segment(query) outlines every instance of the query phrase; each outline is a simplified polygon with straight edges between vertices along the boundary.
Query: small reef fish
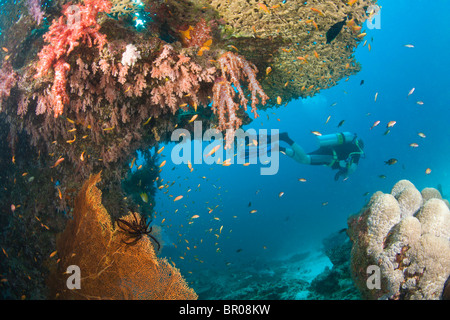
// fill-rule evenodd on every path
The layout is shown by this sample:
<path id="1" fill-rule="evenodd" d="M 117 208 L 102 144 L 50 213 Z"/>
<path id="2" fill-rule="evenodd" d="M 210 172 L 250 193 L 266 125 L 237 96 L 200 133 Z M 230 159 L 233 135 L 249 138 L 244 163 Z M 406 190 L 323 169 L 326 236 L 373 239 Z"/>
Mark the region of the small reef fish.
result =
<path id="1" fill-rule="evenodd" d="M 397 163 L 398 161 L 397 159 L 393 158 L 390 159 L 386 161 L 385 162 L 386 165 L 392 165 Z"/>
<path id="2" fill-rule="evenodd" d="M 66 159 L 64 158 L 59 158 L 52 167 L 51 165 L 51 168 L 53 168 L 57 166 Z"/>
<path id="3" fill-rule="evenodd" d="M 338 125 L 337 127 L 340 127 L 344 124 L 345 120 L 341 120 Z"/>
<path id="4" fill-rule="evenodd" d="M 159 166 L 159 168 L 161 168 L 166 164 L 166 160 L 164 160 Z"/>
<path id="5" fill-rule="evenodd" d="M 198 116 L 198 114 L 195 114 L 189 121 L 188 123 L 190 123 L 194 121 L 195 121 L 195 120 Z"/>
<path id="6" fill-rule="evenodd" d="M 272 69 L 270 66 L 266 68 L 266 75 L 268 75 L 272 70 Z"/>
<path id="7" fill-rule="evenodd" d="M 174 199 L 174 202 L 177 201 L 181 200 L 183 197 L 182 195 L 178 196 Z"/>
<path id="8" fill-rule="evenodd" d="M 281 198 L 284 194 L 284 192 L 280 192 L 278 195 L 278 197 L 280 197 Z"/>
<path id="9" fill-rule="evenodd" d="M 396 121 L 389 121 L 387 125 L 387 128 L 393 127 L 396 123 Z"/>
<path id="10" fill-rule="evenodd" d="M 58 195 L 60 199 L 61 201 L 63 197 L 62 194 L 61 190 L 57 187 L 58 193 Z"/>
<path id="11" fill-rule="evenodd" d="M 323 12 L 316 8 L 312 7 L 311 10 L 317 13 L 322 16 L 324 16 Z"/>
<path id="12" fill-rule="evenodd" d="M 316 131 L 311 131 L 311 133 L 317 136 L 321 136 L 322 134 L 320 132 Z"/>
<path id="13" fill-rule="evenodd" d="M 410 44 L 406 44 L 405 46 L 404 44 L 404 47 L 409 48 L 414 48 L 414 45 Z"/>
<path id="14" fill-rule="evenodd" d="M 379 119 L 377 122 L 376 120 L 370 129 L 371 130 L 375 127 L 379 125 L 380 123 Z"/>
<path id="15" fill-rule="evenodd" d="M 411 142 L 410 147 L 414 148 L 418 148 L 416 147 L 420 146 L 416 143 L 412 143 Z"/>
<path id="16" fill-rule="evenodd" d="M 336 23 L 330 27 L 326 34 L 326 43 L 329 44 L 339 35 L 343 27 L 346 23 L 347 19 L 347 17 L 345 17 L 344 20 L 337 23 Z"/>
<path id="17" fill-rule="evenodd" d="M 147 193 L 143 193 L 145 192 L 141 193 L 140 192 L 140 196 L 143 202 L 148 203 L 148 197 Z"/>
<path id="18" fill-rule="evenodd" d="M 420 132 L 417 134 L 422 138 L 426 138 L 426 135 L 424 133 Z"/>
<path id="19" fill-rule="evenodd" d="M 76 141 L 76 135 L 75 135 L 73 140 L 67 140 L 66 142 L 70 144 L 71 144 Z"/>
<path id="20" fill-rule="evenodd" d="M 265 13 L 270 14 L 270 11 L 265 4 L 261 3 L 258 3 L 258 5 L 259 9 L 260 9 L 265 12 Z"/>
<path id="21" fill-rule="evenodd" d="M 220 147 L 220 145 L 215 146 L 206 156 L 205 154 L 205 159 L 210 156 L 214 154 Z"/>
<path id="22" fill-rule="evenodd" d="M 152 118 L 152 116 L 150 116 L 143 124 L 144 126 L 148 124 Z"/>
<path id="23" fill-rule="evenodd" d="M 378 93 L 377 91 L 374 98 L 374 102 L 376 102 L 377 101 Z"/>
<path id="24" fill-rule="evenodd" d="M 348 1 L 347 5 L 351 6 L 357 2 L 359 0 L 352 0 Z"/>
<path id="25" fill-rule="evenodd" d="M 420 105 L 424 105 L 424 102 L 422 101 L 417 101 L 416 104 Z"/>
<path id="26" fill-rule="evenodd" d="M 301 182 L 305 182 L 308 181 L 304 178 L 299 178 L 298 181 Z"/>
<path id="27" fill-rule="evenodd" d="M 425 172 L 428 176 L 430 174 L 432 170 L 429 168 L 427 168 Z"/>
<path id="28" fill-rule="evenodd" d="M 415 89 L 416 88 L 412 88 L 409 92 L 407 96 L 407 98 L 414 93 Z"/>

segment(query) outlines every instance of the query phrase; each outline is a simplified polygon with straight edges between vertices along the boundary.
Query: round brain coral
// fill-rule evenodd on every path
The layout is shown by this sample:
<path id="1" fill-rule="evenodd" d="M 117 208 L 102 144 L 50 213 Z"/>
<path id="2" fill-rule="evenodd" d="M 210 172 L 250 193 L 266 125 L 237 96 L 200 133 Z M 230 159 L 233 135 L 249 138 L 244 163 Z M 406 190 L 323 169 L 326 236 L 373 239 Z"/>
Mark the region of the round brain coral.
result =
<path id="1" fill-rule="evenodd" d="M 349 218 L 349 234 L 353 243 L 351 259 L 352 276 L 363 297 L 370 299 L 442 299 L 445 284 L 450 274 L 450 212 L 448 207 L 437 190 L 429 188 L 419 192 L 409 180 L 401 180 L 392 189 L 390 194 L 385 194 L 379 191 L 374 194 L 368 204 L 362 209 L 360 214 Z M 368 274 L 367 269 L 370 265 L 378 266 L 381 278 L 380 282 L 381 286 L 377 289 L 369 289 L 367 285 Z"/>

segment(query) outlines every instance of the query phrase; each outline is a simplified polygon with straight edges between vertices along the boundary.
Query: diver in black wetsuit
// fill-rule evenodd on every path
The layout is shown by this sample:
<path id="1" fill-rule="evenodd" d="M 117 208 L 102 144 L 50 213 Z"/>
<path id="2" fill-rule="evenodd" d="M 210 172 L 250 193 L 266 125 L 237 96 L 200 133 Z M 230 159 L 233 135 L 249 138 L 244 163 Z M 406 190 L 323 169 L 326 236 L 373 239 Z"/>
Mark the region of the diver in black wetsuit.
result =
<path id="1" fill-rule="evenodd" d="M 320 147 L 315 151 L 306 154 L 302 147 L 295 143 L 285 132 L 279 134 L 279 141 L 285 141 L 290 147 L 279 147 L 279 151 L 287 155 L 302 164 L 315 165 L 323 165 L 328 166 L 338 171 L 334 178 L 336 181 L 342 176 L 345 181 L 356 169 L 360 158 L 364 156 L 363 148 L 365 143 L 355 134 L 347 132 L 318 136 Z"/>

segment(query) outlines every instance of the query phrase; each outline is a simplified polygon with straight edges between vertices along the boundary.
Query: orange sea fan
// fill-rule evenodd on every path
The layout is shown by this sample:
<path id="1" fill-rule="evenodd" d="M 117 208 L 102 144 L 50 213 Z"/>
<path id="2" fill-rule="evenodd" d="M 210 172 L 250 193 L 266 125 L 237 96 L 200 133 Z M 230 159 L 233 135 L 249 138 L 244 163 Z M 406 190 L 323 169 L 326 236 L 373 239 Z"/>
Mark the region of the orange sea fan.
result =
<path id="1" fill-rule="evenodd" d="M 144 236 L 133 245 L 128 245 L 123 242 L 127 236 L 112 222 L 108 213 L 101 202 L 101 192 L 95 185 L 101 180 L 100 173 L 92 176 L 83 186 L 76 199 L 73 219 L 68 222 L 65 231 L 57 238 L 57 251 L 60 259 L 48 282 L 51 290 L 50 298 L 69 299 L 149 299 L 153 300 L 174 299 L 197 299 L 196 293 L 188 287 L 180 272 L 165 259 L 157 257 L 152 243 L 148 237 Z M 80 267 L 81 277 L 81 289 L 67 289 L 66 282 L 69 275 L 64 273 L 71 264 Z M 131 213 L 122 219 L 128 220 L 132 218 Z"/>

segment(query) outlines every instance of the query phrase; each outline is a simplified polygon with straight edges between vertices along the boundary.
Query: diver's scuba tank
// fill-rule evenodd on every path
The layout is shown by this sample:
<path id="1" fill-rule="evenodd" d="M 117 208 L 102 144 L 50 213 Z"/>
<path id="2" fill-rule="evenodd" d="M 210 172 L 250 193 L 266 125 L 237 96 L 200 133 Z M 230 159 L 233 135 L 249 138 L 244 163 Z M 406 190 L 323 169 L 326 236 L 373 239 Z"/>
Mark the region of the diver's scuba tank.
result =
<path id="1" fill-rule="evenodd" d="M 341 133 L 337 133 L 319 136 L 317 136 L 319 142 L 319 146 L 322 147 L 336 146 L 351 142 L 356 138 L 356 134 L 355 134 L 348 132 L 343 132 Z"/>

